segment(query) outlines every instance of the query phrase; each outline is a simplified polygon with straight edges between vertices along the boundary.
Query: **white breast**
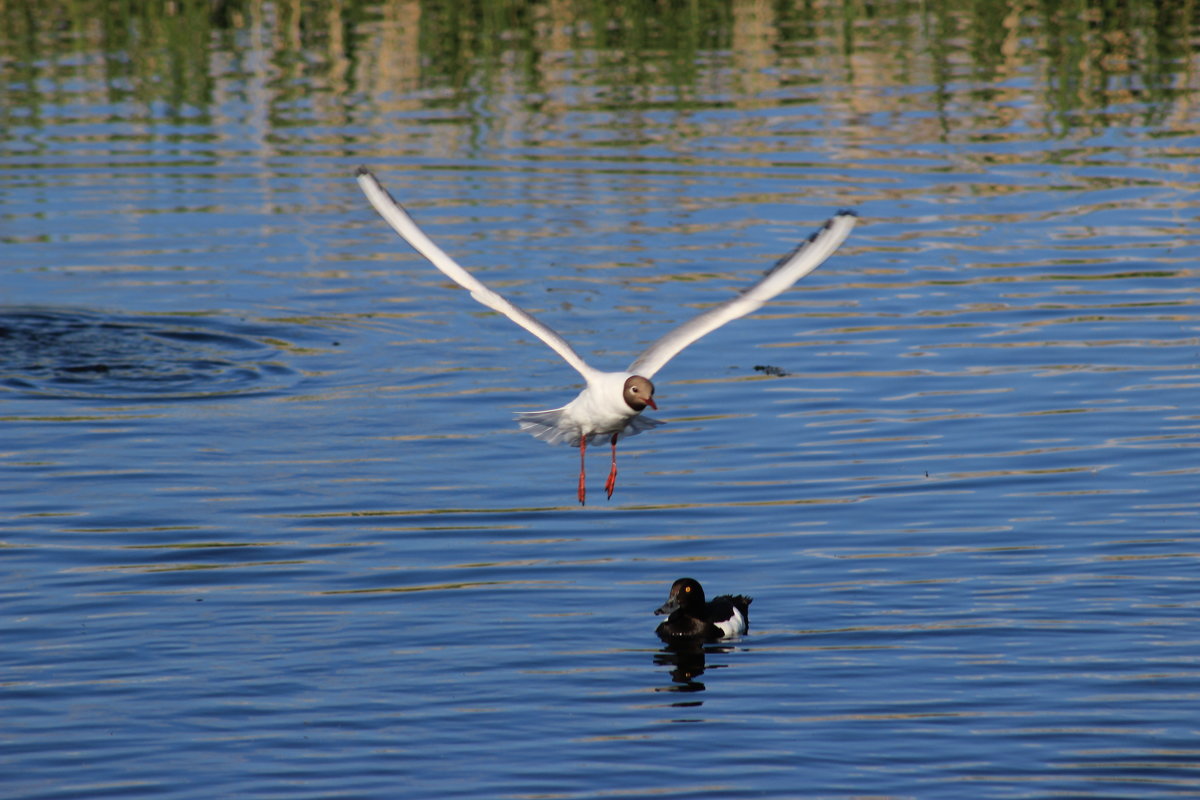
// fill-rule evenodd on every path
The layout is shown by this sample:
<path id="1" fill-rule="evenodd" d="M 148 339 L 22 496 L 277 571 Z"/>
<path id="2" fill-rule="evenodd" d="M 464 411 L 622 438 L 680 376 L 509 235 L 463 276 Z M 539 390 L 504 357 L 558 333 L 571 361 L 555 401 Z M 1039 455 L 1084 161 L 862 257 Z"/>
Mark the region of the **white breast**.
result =
<path id="1" fill-rule="evenodd" d="M 579 434 L 584 436 L 603 435 L 620 432 L 637 413 L 625 403 L 623 396 L 624 384 L 629 375 L 625 373 L 602 373 L 589 382 L 588 387 L 563 409 L 563 424 L 575 427 Z"/>

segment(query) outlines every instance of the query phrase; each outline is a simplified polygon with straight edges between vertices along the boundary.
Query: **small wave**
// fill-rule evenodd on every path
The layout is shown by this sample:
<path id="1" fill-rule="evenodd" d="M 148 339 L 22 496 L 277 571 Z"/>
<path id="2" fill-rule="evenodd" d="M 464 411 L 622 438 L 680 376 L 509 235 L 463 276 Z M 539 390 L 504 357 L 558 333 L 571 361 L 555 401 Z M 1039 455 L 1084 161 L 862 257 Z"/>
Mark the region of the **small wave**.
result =
<path id="1" fill-rule="evenodd" d="M 279 331 L 271 330 L 269 338 L 245 325 L 204 317 L 127 316 L 76 310 L 0 307 L 0 389 L 49 398 L 82 398 L 132 400 L 196 399 L 272 393 L 295 384 L 300 374 L 285 363 L 285 353 L 269 342 L 279 342 Z"/>

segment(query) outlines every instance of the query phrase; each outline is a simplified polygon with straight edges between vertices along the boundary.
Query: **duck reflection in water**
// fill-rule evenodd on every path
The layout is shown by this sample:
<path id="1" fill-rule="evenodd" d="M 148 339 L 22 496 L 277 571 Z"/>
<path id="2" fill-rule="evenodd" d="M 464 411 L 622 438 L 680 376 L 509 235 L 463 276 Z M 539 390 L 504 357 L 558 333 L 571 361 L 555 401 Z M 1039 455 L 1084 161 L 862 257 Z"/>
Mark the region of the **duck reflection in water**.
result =
<path id="1" fill-rule="evenodd" d="M 681 578 L 672 585 L 667 601 L 655 611 L 655 615 L 668 614 L 668 618 L 657 627 L 656 634 L 668 645 L 655 656 L 655 664 L 672 666 L 672 678 L 678 685 L 665 690 L 692 692 L 705 690 L 704 684 L 695 680 L 706 669 L 706 654 L 727 653 L 733 651 L 732 647 L 710 645 L 714 642 L 740 637 L 748 631 L 748 608 L 753 598 L 740 595 L 721 595 L 707 602 L 701 584 L 693 578 Z"/>
<path id="2" fill-rule="evenodd" d="M 670 676 L 674 684 L 656 689 L 661 692 L 699 692 L 707 690 L 705 684 L 697 679 L 708 669 L 720 669 L 730 666 L 725 663 L 707 664 L 707 656 L 732 653 L 736 648 L 728 645 L 715 645 L 698 642 L 679 642 L 669 644 L 654 654 L 654 663 L 659 666 L 671 666 Z"/>

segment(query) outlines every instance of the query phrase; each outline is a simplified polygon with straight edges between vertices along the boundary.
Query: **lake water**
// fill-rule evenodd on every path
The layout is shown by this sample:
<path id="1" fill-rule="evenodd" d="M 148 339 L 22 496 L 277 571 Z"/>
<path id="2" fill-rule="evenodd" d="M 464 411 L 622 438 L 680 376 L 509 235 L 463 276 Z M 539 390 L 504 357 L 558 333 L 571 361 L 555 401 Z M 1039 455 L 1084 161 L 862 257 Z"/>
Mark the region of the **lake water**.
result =
<path id="1" fill-rule="evenodd" d="M 71 1 L 52 14 L 21 2 L 0 6 L 0 791 L 5 798 L 881 798 L 1167 798 L 1200 796 L 1200 296 L 1198 16 L 1194 4 L 1135 2 L 1118 7 L 981 2 L 963 11 L 904 2 L 858 5 L 570 3 L 246 3 L 149 9 Z M 838 255 L 774 303 L 694 344 L 656 376 L 663 428 L 624 441 L 615 496 L 604 499 L 607 447 L 589 453 L 589 504 L 576 503 L 577 453 L 521 434 L 512 413 L 566 403 L 580 378 L 541 343 L 472 301 L 399 240 L 365 202 L 352 177 L 366 163 L 455 258 L 560 331 L 597 367 L 619 369 L 668 328 L 738 291 L 842 206 L 862 220 Z M 753 595 L 748 636 L 693 655 L 667 652 L 652 632 L 671 581 L 687 574 L 710 590 Z"/>

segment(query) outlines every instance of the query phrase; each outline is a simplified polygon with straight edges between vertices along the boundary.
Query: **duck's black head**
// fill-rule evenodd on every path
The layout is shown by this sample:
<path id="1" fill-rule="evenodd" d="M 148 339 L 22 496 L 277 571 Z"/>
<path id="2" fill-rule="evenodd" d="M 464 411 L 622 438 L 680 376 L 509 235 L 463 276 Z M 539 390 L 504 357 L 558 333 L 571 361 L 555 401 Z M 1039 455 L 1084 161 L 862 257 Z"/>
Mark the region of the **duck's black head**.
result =
<path id="1" fill-rule="evenodd" d="M 660 608 L 656 610 L 654 614 L 669 614 L 679 609 L 702 608 L 705 604 L 704 592 L 699 582 L 691 578 L 682 578 L 675 581 L 671 587 L 668 599 Z"/>

